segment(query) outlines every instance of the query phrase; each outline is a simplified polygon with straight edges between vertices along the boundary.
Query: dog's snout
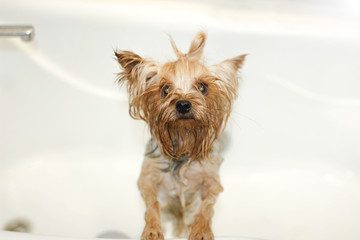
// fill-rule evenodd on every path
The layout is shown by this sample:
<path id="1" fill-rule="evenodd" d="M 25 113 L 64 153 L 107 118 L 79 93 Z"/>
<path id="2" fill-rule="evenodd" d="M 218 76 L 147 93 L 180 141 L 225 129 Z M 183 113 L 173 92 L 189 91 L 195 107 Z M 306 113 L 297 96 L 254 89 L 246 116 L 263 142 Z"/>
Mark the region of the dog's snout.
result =
<path id="1" fill-rule="evenodd" d="M 189 101 L 185 101 L 184 100 L 176 102 L 176 110 L 179 111 L 177 112 L 181 114 L 185 114 L 189 112 L 190 112 L 191 108 L 191 103 Z"/>

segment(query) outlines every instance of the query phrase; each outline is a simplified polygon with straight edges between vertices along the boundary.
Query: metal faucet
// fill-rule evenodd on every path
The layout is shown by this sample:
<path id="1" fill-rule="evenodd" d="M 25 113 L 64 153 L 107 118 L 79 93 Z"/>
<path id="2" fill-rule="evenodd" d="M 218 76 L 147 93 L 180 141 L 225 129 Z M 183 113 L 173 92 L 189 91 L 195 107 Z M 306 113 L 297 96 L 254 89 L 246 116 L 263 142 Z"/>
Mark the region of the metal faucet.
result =
<path id="1" fill-rule="evenodd" d="M 33 39 L 34 35 L 34 29 L 32 26 L 24 25 L 0 25 L 0 36 L 8 36 L 13 37 L 18 36 L 24 41 L 30 41 Z"/>

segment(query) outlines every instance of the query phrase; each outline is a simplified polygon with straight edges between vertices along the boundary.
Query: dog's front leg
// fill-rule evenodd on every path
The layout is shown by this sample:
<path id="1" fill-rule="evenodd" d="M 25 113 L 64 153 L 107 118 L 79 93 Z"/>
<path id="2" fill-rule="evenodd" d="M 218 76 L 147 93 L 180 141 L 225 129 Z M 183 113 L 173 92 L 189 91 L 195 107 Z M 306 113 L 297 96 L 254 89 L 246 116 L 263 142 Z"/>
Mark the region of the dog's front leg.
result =
<path id="1" fill-rule="evenodd" d="M 162 231 L 161 224 L 161 218 L 160 220 L 161 215 L 160 211 L 161 211 L 159 202 L 157 198 L 158 192 L 158 186 L 161 181 L 161 177 L 158 169 L 154 169 L 145 162 L 140 177 L 138 181 L 138 186 L 146 205 L 145 222 L 146 224 L 141 237 L 141 240 L 163 240 L 164 238 Z"/>
<path id="2" fill-rule="evenodd" d="M 201 194 L 202 202 L 200 206 L 199 211 L 195 216 L 193 222 L 190 227 L 190 234 L 188 238 L 190 240 L 213 240 L 214 236 L 211 229 L 211 219 L 214 212 L 213 208 L 216 202 L 217 195 L 224 190 L 221 184 L 217 174 L 214 176 L 205 176 L 205 179 L 203 183 L 202 190 Z"/>

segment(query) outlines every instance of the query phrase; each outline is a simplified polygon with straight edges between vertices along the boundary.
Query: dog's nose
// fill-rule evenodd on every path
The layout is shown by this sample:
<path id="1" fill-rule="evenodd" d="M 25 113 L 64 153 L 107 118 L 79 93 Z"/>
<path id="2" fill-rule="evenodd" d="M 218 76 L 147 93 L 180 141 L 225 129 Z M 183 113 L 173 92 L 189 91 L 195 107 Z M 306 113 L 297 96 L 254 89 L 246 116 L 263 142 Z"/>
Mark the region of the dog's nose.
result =
<path id="1" fill-rule="evenodd" d="M 178 113 L 183 114 L 184 114 L 188 113 L 191 109 L 191 103 L 188 101 L 179 101 L 177 102 L 176 103 L 176 108 L 178 112 Z"/>

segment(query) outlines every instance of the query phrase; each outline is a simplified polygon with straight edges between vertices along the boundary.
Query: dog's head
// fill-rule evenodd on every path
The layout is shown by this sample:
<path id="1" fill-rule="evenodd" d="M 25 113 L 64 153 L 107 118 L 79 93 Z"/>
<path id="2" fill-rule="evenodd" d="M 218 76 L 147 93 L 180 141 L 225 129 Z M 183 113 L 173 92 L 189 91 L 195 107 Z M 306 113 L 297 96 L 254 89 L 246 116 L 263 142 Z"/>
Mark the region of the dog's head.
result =
<path id="1" fill-rule="evenodd" d="M 127 81 L 129 94 L 130 114 L 134 119 L 141 119 L 148 123 L 152 135 L 156 140 L 163 154 L 169 157 L 178 159 L 185 157 L 198 160 L 207 157 L 213 145 L 214 141 L 218 138 L 225 126 L 231 110 L 232 102 L 236 98 L 239 81 L 237 72 L 241 67 L 246 55 L 241 55 L 237 57 L 223 61 L 216 65 L 207 67 L 200 60 L 206 40 L 206 33 L 200 32 L 195 37 L 192 42 L 188 53 L 184 54 L 179 51 L 171 38 L 171 43 L 178 60 L 161 65 L 150 60 L 145 59 L 134 53 L 127 51 L 117 51 L 115 54 L 124 71 L 119 74 L 119 82 Z"/>

